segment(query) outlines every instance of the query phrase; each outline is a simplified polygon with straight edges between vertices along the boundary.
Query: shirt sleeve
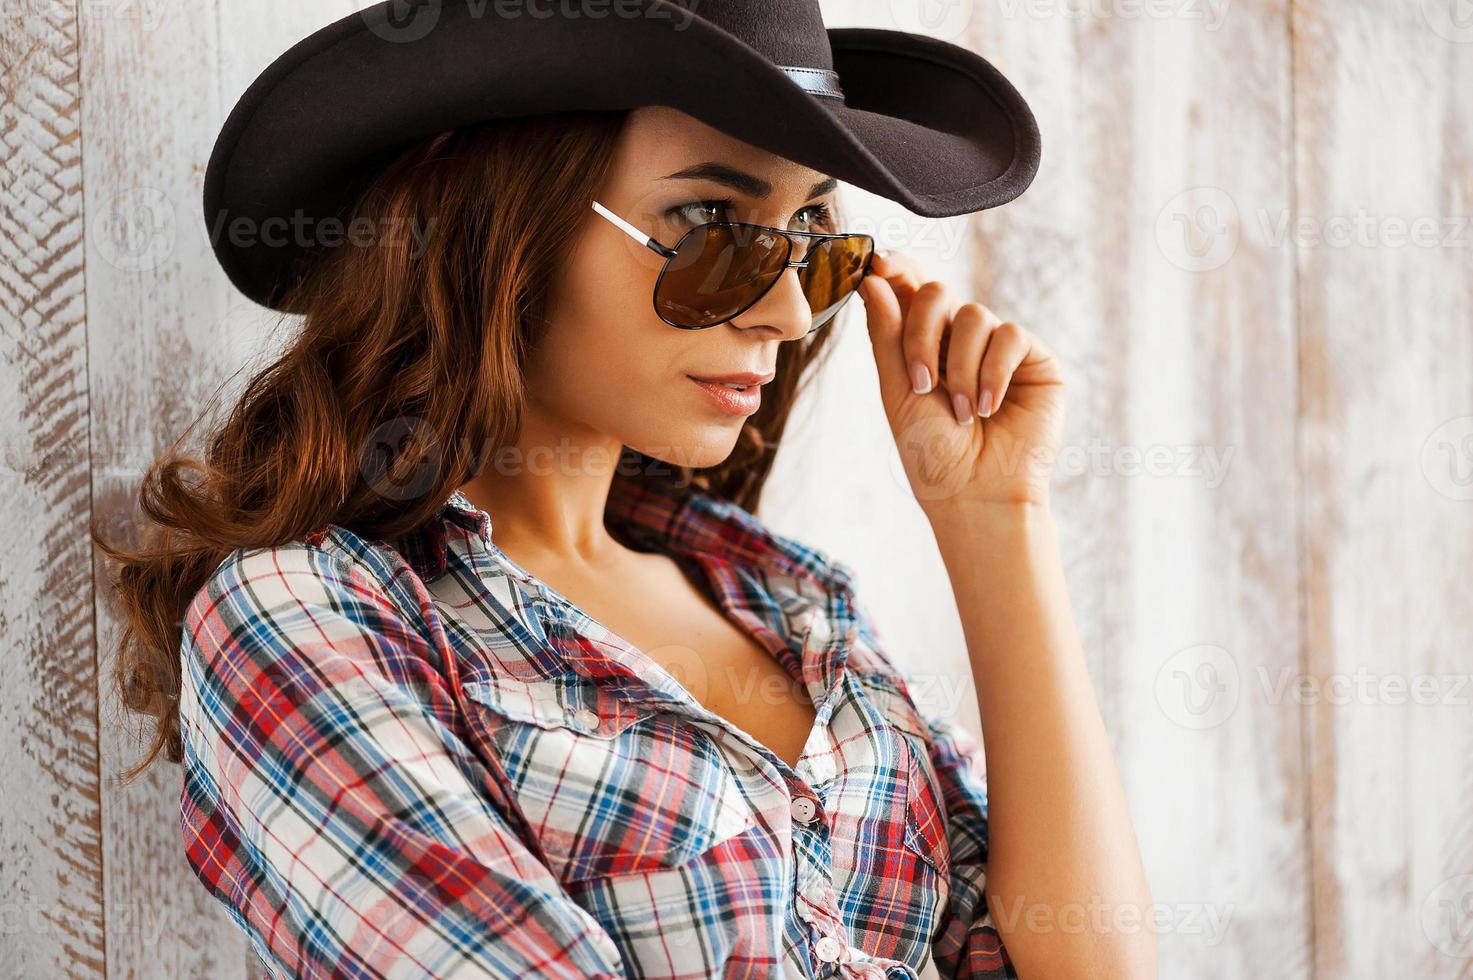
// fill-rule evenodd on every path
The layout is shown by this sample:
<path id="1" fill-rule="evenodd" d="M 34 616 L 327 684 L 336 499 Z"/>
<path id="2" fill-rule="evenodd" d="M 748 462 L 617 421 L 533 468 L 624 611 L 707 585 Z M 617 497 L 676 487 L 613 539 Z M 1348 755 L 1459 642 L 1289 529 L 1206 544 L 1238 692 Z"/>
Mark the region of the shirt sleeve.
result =
<path id="1" fill-rule="evenodd" d="M 950 855 L 950 892 L 946 909 L 933 943 L 933 956 L 943 977 L 961 980 L 1000 980 L 1017 976 L 990 916 L 984 893 L 988 850 L 988 810 L 982 747 L 974 736 L 949 716 L 922 712 L 931 731 L 930 757 L 942 790 Z"/>
<path id="2" fill-rule="evenodd" d="M 424 635 L 396 613 L 387 593 L 365 566 L 320 547 L 299 542 L 229 556 L 195 598 L 184 621 L 180 713 L 184 743 L 181 821 L 189 866 L 245 932 L 264 968 L 274 977 L 624 977 L 619 950 L 599 923 L 572 900 L 492 800 L 499 798 L 488 769 L 454 731 L 453 699 Z"/>

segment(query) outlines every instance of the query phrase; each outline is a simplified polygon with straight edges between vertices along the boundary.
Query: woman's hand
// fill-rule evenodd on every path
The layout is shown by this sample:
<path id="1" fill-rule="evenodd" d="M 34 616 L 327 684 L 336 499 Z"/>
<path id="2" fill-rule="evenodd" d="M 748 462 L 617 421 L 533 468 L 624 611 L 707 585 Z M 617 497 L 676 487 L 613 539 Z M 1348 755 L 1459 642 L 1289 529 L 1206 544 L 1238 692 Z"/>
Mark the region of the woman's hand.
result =
<path id="1" fill-rule="evenodd" d="M 1130 817 L 1069 604 L 1057 528 L 1046 506 L 1050 468 L 1058 449 L 1064 412 L 1062 371 L 1052 352 L 1030 332 L 1001 321 L 980 304 L 958 302 L 940 282 L 926 282 L 914 262 L 891 253 L 861 285 L 885 408 L 912 487 L 931 522 L 961 616 L 982 724 L 989 803 L 986 897 L 1000 937 L 1019 976 L 1055 978 L 1156 977 L 1156 934 L 1101 925 L 1080 929 L 1034 928 L 1036 911 L 1059 923 L 1077 909 L 1095 906 L 1143 915 L 1153 902 Z M 913 391 L 911 368 L 917 362 L 928 371 L 933 384 L 924 394 Z M 995 396 L 969 424 L 958 424 L 953 401 L 970 418 L 984 389 Z"/>
<path id="2" fill-rule="evenodd" d="M 914 494 L 929 514 L 962 502 L 1047 504 L 1052 462 L 1059 448 L 1064 414 L 1063 381 L 1058 360 L 1040 338 L 1016 324 L 1002 321 L 979 302 L 960 302 L 940 281 L 926 281 L 916 262 L 892 251 L 875 257 L 860 290 L 878 371 L 883 404 Z"/>

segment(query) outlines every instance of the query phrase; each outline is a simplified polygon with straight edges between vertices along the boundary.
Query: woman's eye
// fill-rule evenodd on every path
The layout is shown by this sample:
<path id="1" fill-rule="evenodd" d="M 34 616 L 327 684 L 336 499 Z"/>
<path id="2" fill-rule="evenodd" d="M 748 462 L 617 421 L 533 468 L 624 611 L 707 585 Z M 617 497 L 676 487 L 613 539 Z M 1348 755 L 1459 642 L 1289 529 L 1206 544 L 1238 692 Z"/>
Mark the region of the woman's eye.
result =
<path id="1" fill-rule="evenodd" d="M 681 219 L 690 224 L 697 225 L 722 220 L 723 216 L 729 212 L 731 202 L 727 200 L 705 200 L 677 206 L 669 209 L 666 214 L 671 217 Z"/>
<path id="2" fill-rule="evenodd" d="M 833 220 L 832 211 L 827 204 L 808 205 L 797 213 L 801 216 L 806 213 L 811 214 L 807 220 L 801 222 L 804 226 L 803 230 L 823 229 L 827 230 L 832 228 Z"/>
<path id="3" fill-rule="evenodd" d="M 709 199 L 675 206 L 668 209 L 665 214 L 671 218 L 693 226 L 708 223 L 732 219 L 734 203 L 731 199 Z M 793 230 L 831 230 L 834 219 L 832 209 L 826 204 L 820 203 L 804 207 L 795 214 Z"/>

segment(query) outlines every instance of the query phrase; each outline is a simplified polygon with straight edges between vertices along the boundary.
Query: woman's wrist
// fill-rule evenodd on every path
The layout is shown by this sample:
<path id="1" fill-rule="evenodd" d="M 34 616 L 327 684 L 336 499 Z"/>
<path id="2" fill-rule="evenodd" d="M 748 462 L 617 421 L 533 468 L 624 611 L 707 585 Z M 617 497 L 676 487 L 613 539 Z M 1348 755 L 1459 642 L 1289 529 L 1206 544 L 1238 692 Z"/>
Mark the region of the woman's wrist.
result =
<path id="1" fill-rule="evenodd" d="M 1008 552 L 1031 539 L 1042 537 L 1052 541 L 1057 532 L 1050 501 L 1046 498 L 1025 500 L 989 501 L 958 499 L 950 500 L 941 505 L 924 508 L 941 550 L 961 548 Z"/>
<path id="2" fill-rule="evenodd" d="M 1059 531 L 1051 508 L 1044 501 L 996 503 L 966 500 L 930 512 L 931 527 L 958 601 L 983 607 L 999 600 L 1004 594 L 1054 580 L 1062 573 Z"/>

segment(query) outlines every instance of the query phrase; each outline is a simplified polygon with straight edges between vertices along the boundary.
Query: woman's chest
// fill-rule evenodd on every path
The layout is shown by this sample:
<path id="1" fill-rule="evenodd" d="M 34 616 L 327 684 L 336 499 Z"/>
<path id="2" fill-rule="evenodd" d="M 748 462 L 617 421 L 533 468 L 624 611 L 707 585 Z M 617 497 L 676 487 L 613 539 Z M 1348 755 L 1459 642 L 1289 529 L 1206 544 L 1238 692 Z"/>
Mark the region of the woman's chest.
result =
<path id="1" fill-rule="evenodd" d="M 813 698 L 802 675 L 801 661 L 791 648 L 787 638 L 749 610 L 739 607 L 728 609 L 696 583 L 693 569 L 682 573 L 665 557 L 649 580 L 624 582 L 616 598 L 583 604 L 582 609 L 639 655 L 656 663 L 702 706 L 752 737 L 790 767 L 796 766 L 816 721 Z"/>
<path id="2" fill-rule="evenodd" d="M 459 669 L 467 729 L 518 826 L 570 896 L 606 926 L 638 976 L 717 975 L 737 968 L 775 976 L 774 959 L 801 962 L 822 935 L 840 936 L 846 947 L 912 964 L 924 963 L 948 895 L 949 854 L 938 782 L 930 761 L 925 723 L 910 700 L 886 676 L 842 669 L 852 632 L 818 615 L 766 619 L 741 631 L 762 641 L 762 649 L 732 650 L 728 659 L 657 643 L 644 652 L 579 615 L 542 604 L 502 604 L 482 598 L 446 613 L 445 631 Z M 807 717 L 761 709 L 764 697 L 793 699 L 794 675 L 805 677 L 818 702 Z M 747 713 L 721 709 L 723 697 L 747 704 Z M 792 755 L 770 750 L 789 735 Z M 793 659 L 781 666 L 775 658 L 784 645 Z"/>
<path id="3" fill-rule="evenodd" d="M 797 766 L 779 765 L 722 717 L 699 707 L 627 701 L 579 675 L 516 685 L 496 678 L 468 682 L 464 688 L 474 720 L 542 857 L 570 895 L 619 937 L 627 937 L 626 957 L 635 962 L 662 964 L 669 949 L 716 950 L 734 962 L 766 956 L 807 929 L 837 930 L 856 950 L 921 964 L 948 893 L 948 852 L 939 792 L 924 749 L 922 724 L 906 698 L 849 675 L 829 710 L 819 717 Z M 637 975 L 665 976 L 656 966 Z"/>

